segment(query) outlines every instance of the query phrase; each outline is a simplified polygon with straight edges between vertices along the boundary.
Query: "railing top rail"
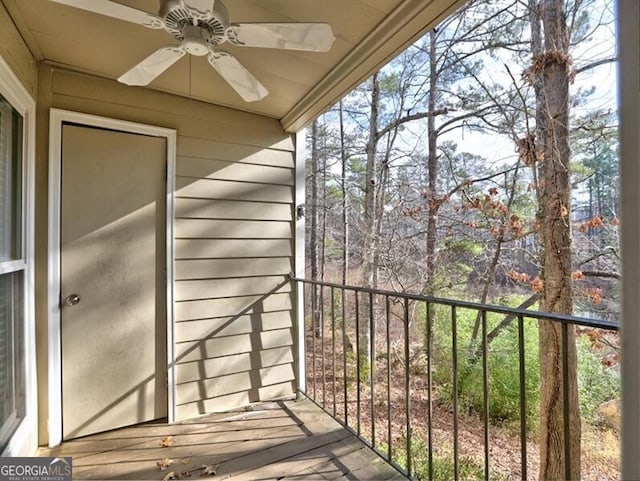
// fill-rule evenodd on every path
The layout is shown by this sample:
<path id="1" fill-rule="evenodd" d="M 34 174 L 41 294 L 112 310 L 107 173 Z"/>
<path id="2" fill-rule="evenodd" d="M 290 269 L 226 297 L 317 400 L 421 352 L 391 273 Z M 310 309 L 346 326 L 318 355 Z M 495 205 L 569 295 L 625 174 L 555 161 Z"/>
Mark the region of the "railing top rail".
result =
<path id="1" fill-rule="evenodd" d="M 323 286 L 388 296 L 445 305 L 486 311 L 500 314 L 520 316 L 524 318 L 531 318 L 549 320 L 595 328 L 612 330 L 616 331 L 619 330 L 619 321 L 601 320 L 584 317 L 538 311 L 494 305 L 458 300 L 408 293 L 341 284 L 330 282 L 296 277 L 295 275 L 290 274 L 290 279 L 294 281 Z"/>

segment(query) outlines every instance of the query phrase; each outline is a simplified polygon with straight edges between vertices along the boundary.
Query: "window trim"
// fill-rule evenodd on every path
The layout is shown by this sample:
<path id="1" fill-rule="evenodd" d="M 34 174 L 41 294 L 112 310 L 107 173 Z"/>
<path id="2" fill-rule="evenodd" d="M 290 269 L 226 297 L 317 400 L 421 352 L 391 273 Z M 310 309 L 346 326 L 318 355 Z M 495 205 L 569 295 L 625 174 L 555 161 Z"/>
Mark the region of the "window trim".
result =
<path id="1" fill-rule="evenodd" d="M 24 371 L 24 381 L 25 413 L 1 454 L 3 456 L 33 455 L 37 449 L 37 384 L 36 373 L 35 310 L 34 250 L 35 204 L 35 130 L 36 104 L 34 100 L 4 59 L 0 55 L 0 93 L 23 118 L 22 159 L 22 209 L 21 216 L 22 226 L 21 259 L 4 262 L 0 266 L 0 274 L 18 271 L 23 271 L 23 326 L 22 351 L 24 355 L 21 366 Z"/>

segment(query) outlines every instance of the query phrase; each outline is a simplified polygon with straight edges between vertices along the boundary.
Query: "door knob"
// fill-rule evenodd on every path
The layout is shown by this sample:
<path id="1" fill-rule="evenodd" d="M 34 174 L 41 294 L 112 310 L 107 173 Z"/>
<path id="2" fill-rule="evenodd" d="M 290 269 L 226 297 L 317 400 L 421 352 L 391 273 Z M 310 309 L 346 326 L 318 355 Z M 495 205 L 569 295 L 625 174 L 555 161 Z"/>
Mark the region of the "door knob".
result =
<path id="1" fill-rule="evenodd" d="M 80 296 L 76 294 L 71 294 L 64 300 L 65 305 L 71 307 L 77 305 L 80 301 Z"/>

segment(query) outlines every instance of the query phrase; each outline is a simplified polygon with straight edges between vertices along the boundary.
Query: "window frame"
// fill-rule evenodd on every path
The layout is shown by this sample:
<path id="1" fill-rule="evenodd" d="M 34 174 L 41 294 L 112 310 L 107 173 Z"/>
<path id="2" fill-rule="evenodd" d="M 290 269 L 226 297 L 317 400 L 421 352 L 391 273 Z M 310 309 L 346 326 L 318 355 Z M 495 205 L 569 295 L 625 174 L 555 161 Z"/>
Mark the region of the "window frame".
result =
<path id="1" fill-rule="evenodd" d="M 21 226 L 18 249 L 16 253 L 20 258 L 0 262 L 0 275 L 22 272 L 20 279 L 21 297 L 16 308 L 21 318 L 19 322 L 20 336 L 15 346 L 16 368 L 20 370 L 23 383 L 20 395 L 24 401 L 22 415 L 10 429 L 11 435 L 1 451 L 1 456 L 32 456 L 37 450 L 38 425 L 36 371 L 34 249 L 34 234 L 35 218 L 34 211 L 35 165 L 35 101 L 4 59 L 0 55 L 0 94 L 22 117 L 20 192 L 21 205 L 18 222 Z"/>

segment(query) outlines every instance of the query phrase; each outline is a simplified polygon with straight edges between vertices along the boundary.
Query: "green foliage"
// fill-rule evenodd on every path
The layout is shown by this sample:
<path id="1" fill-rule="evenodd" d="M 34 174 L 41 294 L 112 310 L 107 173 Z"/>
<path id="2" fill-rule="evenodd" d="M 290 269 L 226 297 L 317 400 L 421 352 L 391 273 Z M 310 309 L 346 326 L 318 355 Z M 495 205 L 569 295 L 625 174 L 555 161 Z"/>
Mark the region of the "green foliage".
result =
<path id="1" fill-rule="evenodd" d="M 489 344 L 489 354 L 487 359 L 489 392 L 489 419 L 494 422 L 516 423 L 520 418 L 520 373 L 517 322 L 512 322 Z M 480 330 L 476 340 L 471 339 L 476 321 L 476 311 L 459 309 L 457 313 L 458 401 L 459 410 L 483 414 L 483 368 Z M 441 393 L 443 402 L 453 405 L 452 346 L 452 328 L 451 315 L 447 313 L 435 320 L 434 332 L 435 362 L 434 380 L 442 387 Z M 530 428 L 537 426 L 539 398 L 538 341 L 537 327 L 534 323 L 525 321 L 524 330 L 525 389 L 527 401 L 526 409 L 527 423 Z M 487 327 L 488 333 L 502 321 L 502 316 L 488 314 Z"/>
<path id="2" fill-rule="evenodd" d="M 513 320 L 489 345 L 488 368 L 489 390 L 489 418 L 493 423 L 518 424 L 520 419 L 520 369 L 517 321 Z M 458 412 L 468 412 L 483 416 L 483 374 L 480 330 L 476 344 L 471 343 L 473 330 L 476 320 L 476 312 L 466 309 L 458 309 L 457 314 L 458 394 Z M 597 423 L 597 412 L 602 403 L 620 397 L 620 376 L 618 371 L 603 364 L 598 352 L 593 350 L 587 337 L 579 337 L 577 341 L 579 398 L 581 411 L 585 421 L 593 424 Z M 451 407 L 453 403 L 452 342 L 451 310 L 440 307 L 435 310 L 433 348 L 434 382 L 439 386 L 440 400 Z M 524 320 L 524 345 L 526 410 L 528 430 L 536 431 L 539 420 L 539 344 L 537 324 L 533 321 Z M 501 322 L 504 317 L 490 314 L 487 319 L 488 333 Z M 522 300 L 517 296 L 505 296 L 500 300 L 513 306 L 518 305 Z"/>
<path id="3" fill-rule="evenodd" d="M 577 344 L 578 370 L 578 386 L 579 392 L 581 413 L 586 421 L 593 423 L 596 419 L 597 409 L 605 402 L 614 399 L 619 399 L 620 395 L 621 381 L 619 372 L 613 368 L 604 365 L 597 353 L 592 348 L 588 338 L 584 337 L 579 337 Z"/>

